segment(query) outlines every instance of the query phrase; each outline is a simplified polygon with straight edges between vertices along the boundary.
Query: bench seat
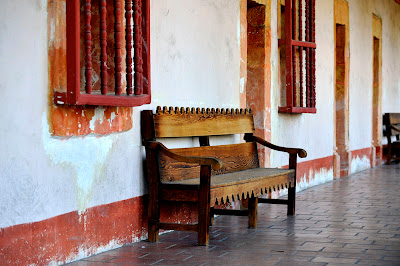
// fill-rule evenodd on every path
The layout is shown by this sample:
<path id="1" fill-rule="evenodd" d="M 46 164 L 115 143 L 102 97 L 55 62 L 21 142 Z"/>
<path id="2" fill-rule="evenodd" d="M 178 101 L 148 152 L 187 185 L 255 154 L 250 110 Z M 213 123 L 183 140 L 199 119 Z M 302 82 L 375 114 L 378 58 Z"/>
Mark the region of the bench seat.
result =
<path id="1" fill-rule="evenodd" d="M 291 169 L 261 168 L 256 168 L 236 172 L 211 176 L 211 189 L 210 187 L 211 208 L 215 205 L 222 204 L 226 202 L 234 201 L 236 199 L 248 198 L 253 195 L 257 197 L 258 196 L 268 192 L 291 187 L 294 183 L 295 171 Z M 166 184 L 172 185 L 200 185 L 200 179 L 198 178 L 176 181 L 171 181 Z"/>

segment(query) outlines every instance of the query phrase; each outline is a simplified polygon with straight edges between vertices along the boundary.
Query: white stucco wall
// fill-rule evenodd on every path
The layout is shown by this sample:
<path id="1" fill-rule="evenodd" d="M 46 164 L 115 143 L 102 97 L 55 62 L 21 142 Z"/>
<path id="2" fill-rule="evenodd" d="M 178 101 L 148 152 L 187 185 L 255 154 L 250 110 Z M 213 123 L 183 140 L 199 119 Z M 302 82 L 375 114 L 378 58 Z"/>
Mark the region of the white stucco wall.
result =
<path id="1" fill-rule="evenodd" d="M 56 187 L 62 186 L 62 180 L 52 173 L 46 173 L 50 167 L 47 162 L 42 143 L 42 117 L 45 112 L 48 99 L 47 80 L 47 58 L 46 33 L 47 29 L 46 12 L 46 1 L 23 1 L 6 0 L 1 2 L 0 15 L 0 112 L 2 112 L 0 130 L 0 211 L 1 215 L 0 222 L 0 228 L 23 222 L 27 222 L 35 218 L 40 217 L 42 212 L 50 209 L 57 214 L 56 206 L 48 208 L 47 203 L 50 199 L 57 199 Z M 59 183 L 55 186 L 48 184 Z"/>
<path id="2" fill-rule="evenodd" d="M 349 89 L 349 146 L 350 150 L 355 150 L 371 146 L 372 136 L 372 46 L 372 13 L 369 7 L 372 1 L 356 1 L 349 1 L 350 45 L 350 66 Z"/>
<path id="3" fill-rule="evenodd" d="M 152 24 L 151 31 L 152 53 L 152 66 L 153 106 L 166 104 L 174 106 L 229 107 L 238 107 L 239 101 L 239 91 L 238 93 L 240 58 L 240 42 L 239 0 L 233 0 L 193 0 L 189 1 L 169 0 L 159 1 L 155 0 L 152 6 Z"/>
<path id="4" fill-rule="evenodd" d="M 239 27 L 239 0 L 193 0 L 189 1 L 173 0 L 151 0 L 151 14 L 152 92 L 153 100 L 151 105 L 134 109 L 132 131 L 104 136 L 94 136 L 63 138 L 55 138 L 50 135 L 48 125 L 48 68 L 47 43 L 47 1 L 2 0 L 0 6 L 0 111 L 2 115 L 0 130 L 0 218 L 0 228 L 23 223 L 38 221 L 76 210 L 84 211 L 88 207 L 109 203 L 143 195 L 146 190 L 142 173 L 142 151 L 140 133 L 140 110 L 153 108 L 157 105 L 207 107 L 213 106 L 226 107 L 239 107 L 239 68 L 240 64 Z"/>
<path id="5" fill-rule="evenodd" d="M 389 112 L 400 112 L 400 78 L 398 74 L 400 69 L 400 6 L 393 1 L 388 0 L 380 1 L 373 1 L 353 0 L 349 1 L 350 23 L 350 93 L 349 97 L 350 103 L 350 128 L 349 132 L 350 142 L 350 149 L 355 150 L 371 146 L 372 134 L 372 84 L 373 80 L 372 30 L 372 13 L 382 19 L 382 113 Z"/>
<path id="6" fill-rule="evenodd" d="M 382 18 L 382 86 L 383 90 L 382 97 L 382 113 L 391 112 L 400 112 L 400 77 L 399 73 L 400 69 L 400 6 L 392 1 L 386 1 L 381 4 L 377 3 L 371 8 L 374 13 Z"/>
<path id="7" fill-rule="evenodd" d="M 372 14 L 378 15 L 382 20 L 382 112 L 400 112 L 400 78 L 398 74 L 400 69 L 400 6 L 392 0 L 375 1 L 355 0 L 349 0 L 350 36 L 350 61 L 349 98 L 349 147 L 351 151 L 371 147 L 372 137 Z M 302 147 L 308 151 L 308 157 L 298 161 L 311 160 L 333 155 L 334 127 L 333 115 L 334 93 L 333 83 L 334 71 L 334 10 L 333 1 L 329 0 L 316 1 L 316 41 L 317 45 L 316 60 L 316 74 L 317 114 L 304 114 L 298 115 L 278 114 L 277 110 L 279 102 L 278 79 L 277 67 L 279 58 L 277 51 L 277 0 L 272 0 L 272 17 L 271 22 L 272 26 L 272 84 L 271 88 L 272 102 L 272 141 L 278 145 Z M 287 165 L 287 156 L 273 151 L 271 158 L 272 166 Z M 364 169 L 367 164 L 361 157 L 358 162 L 352 162 L 351 169 Z"/>

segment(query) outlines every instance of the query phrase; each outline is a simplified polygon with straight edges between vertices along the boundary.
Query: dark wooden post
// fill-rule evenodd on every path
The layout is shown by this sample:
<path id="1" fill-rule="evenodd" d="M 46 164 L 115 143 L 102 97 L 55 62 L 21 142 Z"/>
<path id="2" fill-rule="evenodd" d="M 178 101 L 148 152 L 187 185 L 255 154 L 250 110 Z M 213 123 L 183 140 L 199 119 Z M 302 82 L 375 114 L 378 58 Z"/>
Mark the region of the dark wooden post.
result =
<path id="1" fill-rule="evenodd" d="M 295 175 L 293 185 L 292 183 L 288 190 L 288 206 L 287 215 L 294 215 L 295 213 L 295 201 L 296 189 L 297 169 L 297 153 L 293 154 L 290 154 L 289 159 L 289 169 L 294 169 L 295 171 Z"/>
<path id="2" fill-rule="evenodd" d="M 198 210 L 199 208 L 198 227 L 198 245 L 208 245 L 209 239 L 209 234 L 210 212 L 210 184 L 211 170 L 211 166 L 207 165 L 202 165 L 200 172 L 200 184 L 199 203 Z"/>
<path id="3" fill-rule="evenodd" d="M 158 199 L 159 190 L 158 181 L 159 175 L 158 171 L 158 167 L 157 152 L 151 149 L 147 149 L 146 154 L 146 162 L 148 171 L 149 189 L 149 194 L 148 217 L 148 240 L 151 242 L 157 242 L 158 240 L 159 233 L 160 211 Z"/>
<path id="4" fill-rule="evenodd" d="M 385 129 L 384 134 L 387 138 L 388 143 L 387 144 L 387 151 L 386 164 L 390 164 L 391 162 L 392 155 L 391 152 L 392 145 L 391 140 L 391 131 L 392 131 L 390 123 L 390 118 L 388 113 L 386 113 L 383 118 L 383 122 L 385 126 Z"/>
<path id="5" fill-rule="evenodd" d="M 257 226 L 257 219 L 258 201 L 258 197 L 254 196 L 250 198 L 249 197 L 248 206 L 249 214 L 248 212 L 249 219 L 249 228 L 256 228 Z"/>
<path id="6" fill-rule="evenodd" d="M 159 234 L 160 211 L 159 200 L 158 202 L 159 194 L 159 180 L 160 176 L 158 164 L 158 150 L 151 149 L 146 146 L 147 142 L 155 140 L 154 124 L 153 117 L 153 112 L 150 110 L 145 110 L 141 112 L 142 128 L 141 126 L 142 136 L 142 142 L 146 149 L 146 163 L 148 171 L 148 186 L 149 192 L 148 215 L 148 240 L 151 242 L 157 242 Z"/>

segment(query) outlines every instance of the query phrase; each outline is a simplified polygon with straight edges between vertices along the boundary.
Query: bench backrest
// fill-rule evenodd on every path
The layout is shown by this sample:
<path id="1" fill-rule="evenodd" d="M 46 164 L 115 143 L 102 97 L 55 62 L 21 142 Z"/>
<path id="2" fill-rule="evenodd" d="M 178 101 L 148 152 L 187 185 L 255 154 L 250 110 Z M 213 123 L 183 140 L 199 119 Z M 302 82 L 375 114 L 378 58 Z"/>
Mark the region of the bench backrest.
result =
<path id="1" fill-rule="evenodd" d="M 259 166 L 257 148 L 255 142 L 227 145 L 209 146 L 208 136 L 230 135 L 235 134 L 254 133 L 254 124 L 251 110 L 243 109 L 219 109 L 171 108 L 167 109 L 166 106 L 162 109 L 158 107 L 155 114 L 151 111 L 142 111 L 142 132 L 143 142 L 155 140 L 159 138 L 200 137 L 200 147 L 176 149 L 172 149 L 172 151 L 182 155 L 191 156 L 201 156 L 214 157 L 220 159 L 224 164 L 222 168 L 216 172 L 213 172 L 214 175 L 255 168 Z M 195 178 L 199 177 L 200 169 L 200 165 L 178 162 L 160 154 L 159 161 L 160 177 L 162 181 L 174 181 Z"/>
<path id="2" fill-rule="evenodd" d="M 400 133 L 397 131 L 392 129 L 391 126 L 393 126 L 400 129 L 400 113 L 385 113 L 384 116 L 383 121 L 385 125 L 386 129 L 385 130 L 385 135 L 389 138 L 392 136 L 398 136 Z"/>

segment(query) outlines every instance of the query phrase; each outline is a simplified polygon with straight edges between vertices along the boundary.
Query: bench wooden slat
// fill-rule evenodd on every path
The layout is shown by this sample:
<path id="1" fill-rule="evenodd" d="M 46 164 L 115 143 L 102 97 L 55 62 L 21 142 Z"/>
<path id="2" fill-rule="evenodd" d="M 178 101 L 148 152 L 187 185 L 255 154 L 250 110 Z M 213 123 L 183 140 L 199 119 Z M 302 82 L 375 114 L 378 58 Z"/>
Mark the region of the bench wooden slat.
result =
<path id="1" fill-rule="evenodd" d="M 259 167 L 258 157 L 256 144 L 253 142 L 249 143 L 245 143 L 228 145 L 212 146 L 207 146 L 191 148 L 171 149 L 175 153 L 186 156 L 193 156 L 214 157 L 220 159 L 223 163 L 223 167 L 217 171 L 212 170 L 212 175 L 216 175 L 251 169 Z M 172 181 L 176 181 L 188 179 L 199 178 L 200 166 L 196 164 L 186 163 L 176 161 L 160 153 L 160 173 L 161 181 L 165 182 Z"/>
<path id="2" fill-rule="evenodd" d="M 389 117 L 391 125 L 392 124 L 400 124 L 400 113 L 389 113 Z"/>
<path id="3" fill-rule="evenodd" d="M 211 205 L 224 203 L 226 201 L 233 201 L 236 199 L 245 199 L 253 195 L 258 196 L 268 192 L 269 191 L 279 190 L 294 185 L 294 177 L 295 171 L 291 169 L 261 168 L 255 168 L 236 172 L 212 176 L 211 181 Z M 171 184 L 192 185 L 200 185 L 200 181 L 199 178 L 184 180 L 168 182 Z"/>
<path id="4" fill-rule="evenodd" d="M 254 126 L 251 113 L 242 114 L 238 113 L 228 114 L 199 112 L 198 114 L 174 112 L 170 113 L 159 112 L 153 116 L 154 121 L 155 135 L 156 138 L 167 137 L 181 137 L 204 136 L 227 135 L 231 134 L 254 133 Z"/>

